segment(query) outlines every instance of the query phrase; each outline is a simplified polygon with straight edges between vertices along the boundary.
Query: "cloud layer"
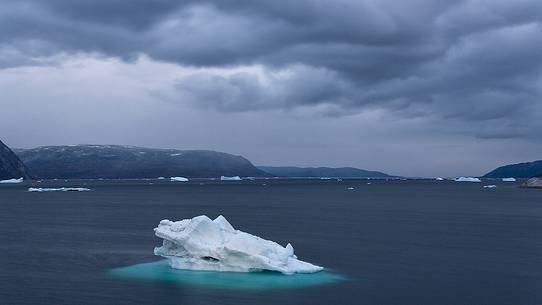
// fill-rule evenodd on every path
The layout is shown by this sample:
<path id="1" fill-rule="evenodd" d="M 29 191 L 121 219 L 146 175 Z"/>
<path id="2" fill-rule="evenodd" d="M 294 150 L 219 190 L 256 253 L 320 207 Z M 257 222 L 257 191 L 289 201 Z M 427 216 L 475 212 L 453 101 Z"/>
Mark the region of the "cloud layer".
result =
<path id="1" fill-rule="evenodd" d="M 150 99 L 145 109 L 160 108 L 157 103 L 187 107 L 231 115 L 285 113 L 293 117 L 311 117 L 322 121 L 335 120 L 351 121 L 348 117 L 362 117 L 375 112 L 390 124 L 407 120 L 421 130 L 426 129 L 426 139 L 455 136 L 479 139 L 522 139 L 531 143 L 542 143 L 542 2 L 535 0 L 475 0 L 455 1 L 423 0 L 401 1 L 384 0 L 294 1 L 270 1 L 70 0 L 0 0 L 0 75 L 31 67 L 65 67 L 66 62 L 73 64 L 75 58 L 88 57 L 95 65 L 110 62 L 113 57 L 134 67 L 135 80 Z M 97 100 L 87 97 L 86 108 L 97 109 Z M 164 81 L 159 85 L 145 85 L 157 80 Z M 88 87 L 104 85 L 98 80 Z M 106 98 L 115 99 L 117 94 L 107 94 Z M 140 73 L 148 73 L 142 82 Z M 160 65 L 166 72 L 155 70 Z M 12 93 L 16 99 L 24 95 Z"/>

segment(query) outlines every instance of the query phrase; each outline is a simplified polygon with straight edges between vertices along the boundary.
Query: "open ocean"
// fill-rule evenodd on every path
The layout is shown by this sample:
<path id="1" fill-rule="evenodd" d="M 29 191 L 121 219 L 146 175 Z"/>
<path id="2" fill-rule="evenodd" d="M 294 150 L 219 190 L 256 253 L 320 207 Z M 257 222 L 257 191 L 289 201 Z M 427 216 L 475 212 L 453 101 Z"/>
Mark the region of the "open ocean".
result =
<path id="1" fill-rule="evenodd" d="M 29 182 L 0 186 L 0 304 L 94 304 L 184 304 L 229 304 L 233 305 L 296 304 L 467 305 L 542 305 L 542 190 L 518 189 L 518 183 L 487 181 L 480 183 L 422 180 L 296 180 L 270 179 L 238 182 L 195 180 L 187 183 L 162 180 L 84 180 Z M 291 278 L 273 273 L 248 274 L 170 273 L 152 250 L 162 242 L 152 231 L 162 219 L 178 220 L 203 214 L 213 218 L 221 214 L 236 228 L 282 244 L 291 243 L 300 259 L 326 267 L 326 273 Z M 89 192 L 30 193 L 25 190 L 30 187 L 87 187 Z M 483 189 L 486 184 L 497 184 L 496 189 Z"/>

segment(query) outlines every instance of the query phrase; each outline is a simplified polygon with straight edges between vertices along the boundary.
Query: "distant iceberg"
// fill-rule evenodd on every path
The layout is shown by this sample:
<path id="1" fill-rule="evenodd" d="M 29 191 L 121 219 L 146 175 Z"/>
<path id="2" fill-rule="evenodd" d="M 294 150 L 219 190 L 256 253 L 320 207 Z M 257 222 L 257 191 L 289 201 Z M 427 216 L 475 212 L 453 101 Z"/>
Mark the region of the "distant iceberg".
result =
<path id="1" fill-rule="evenodd" d="M 483 188 L 497 188 L 497 186 L 495 185 L 484 185 Z"/>
<path id="2" fill-rule="evenodd" d="M 284 247 L 274 242 L 237 230 L 221 215 L 213 220 L 203 215 L 192 218 L 174 222 L 169 220 L 162 220 L 155 230 L 155 235 L 163 239 L 163 245 L 154 249 L 154 254 L 167 258 L 171 267 L 177 269 L 241 272 L 249 272 L 267 270 L 280 272 L 285 274 L 304 273 L 311 273 L 323 270 L 323 268 L 297 259 L 291 244 Z"/>
<path id="3" fill-rule="evenodd" d="M 25 180 L 22 177 L 17 179 L 0 180 L 0 183 L 6 183 L 4 184 L 15 183 L 21 183 Z"/>
<path id="4" fill-rule="evenodd" d="M 440 181 L 446 180 L 444 178 L 438 177 L 436 178 L 435 179 L 435 180 Z"/>
<path id="5" fill-rule="evenodd" d="M 30 187 L 32 188 L 28 188 L 28 192 L 73 192 L 90 191 L 90 189 L 88 188 L 77 187 L 77 188 L 70 187 L 54 188 L 34 188 Z"/>
<path id="6" fill-rule="evenodd" d="M 515 178 L 511 177 L 507 178 L 503 178 L 502 181 L 505 182 L 516 182 L 517 180 Z"/>
<path id="7" fill-rule="evenodd" d="M 456 182 L 480 182 L 482 181 L 478 178 L 472 177 L 460 177 L 455 179 Z"/>
<path id="8" fill-rule="evenodd" d="M 182 177 L 170 177 L 170 181 L 175 182 L 188 182 L 189 180 L 188 178 Z"/>
<path id="9" fill-rule="evenodd" d="M 243 180 L 238 176 L 230 176 L 232 177 L 226 176 L 221 176 L 220 180 L 225 181 L 238 181 Z"/>

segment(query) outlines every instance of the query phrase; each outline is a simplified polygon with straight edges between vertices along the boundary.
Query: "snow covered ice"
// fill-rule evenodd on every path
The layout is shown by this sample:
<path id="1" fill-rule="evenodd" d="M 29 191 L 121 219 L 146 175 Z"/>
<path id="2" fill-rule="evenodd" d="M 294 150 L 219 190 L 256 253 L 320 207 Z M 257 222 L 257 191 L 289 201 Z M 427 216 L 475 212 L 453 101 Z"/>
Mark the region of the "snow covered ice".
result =
<path id="1" fill-rule="evenodd" d="M 234 176 L 230 177 L 226 176 L 221 176 L 220 180 L 225 181 L 238 181 L 243 180 L 238 176 Z"/>
<path id="2" fill-rule="evenodd" d="M 280 272 L 285 274 L 304 273 L 311 273 L 323 270 L 323 268 L 297 259 L 291 244 L 284 247 L 276 243 L 236 229 L 221 215 L 213 220 L 204 215 L 178 221 L 162 220 L 155 230 L 155 235 L 163 239 L 163 245 L 154 249 L 155 254 L 169 259 L 169 263 L 172 268 L 181 269 L 240 272 L 247 272 L 267 270 Z"/>
<path id="3" fill-rule="evenodd" d="M 90 191 L 90 189 L 86 188 L 78 187 L 74 188 L 72 187 L 52 188 L 34 188 L 30 187 L 32 188 L 28 188 L 28 192 L 72 192 L 79 191 L 77 192 L 86 191 Z"/>
<path id="4" fill-rule="evenodd" d="M 175 182 L 188 182 L 189 180 L 188 178 L 182 177 L 172 177 L 171 176 L 170 181 Z"/>
<path id="5" fill-rule="evenodd" d="M 21 177 L 22 178 L 14 179 L 0 180 L 0 183 L 6 183 L 4 184 L 13 183 L 22 183 L 24 179 Z"/>
<path id="6" fill-rule="evenodd" d="M 480 182 L 482 181 L 478 178 L 470 177 L 460 177 L 455 179 L 456 182 Z"/>
<path id="7" fill-rule="evenodd" d="M 512 177 L 508 178 L 502 178 L 502 181 L 505 182 L 516 182 L 516 179 Z"/>

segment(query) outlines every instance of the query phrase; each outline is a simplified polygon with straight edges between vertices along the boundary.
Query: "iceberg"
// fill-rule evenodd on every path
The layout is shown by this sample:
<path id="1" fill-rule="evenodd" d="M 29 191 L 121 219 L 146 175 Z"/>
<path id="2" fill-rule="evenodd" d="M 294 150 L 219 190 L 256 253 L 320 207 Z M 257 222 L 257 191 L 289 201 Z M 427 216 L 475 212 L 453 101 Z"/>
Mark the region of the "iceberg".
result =
<path id="1" fill-rule="evenodd" d="M 438 177 L 434 179 L 438 181 L 443 181 L 444 179 L 445 178 Z"/>
<path id="2" fill-rule="evenodd" d="M 232 177 L 225 176 L 221 176 L 220 180 L 225 181 L 238 181 L 243 180 L 238 176 L 230 176 Z"/>
<path id="3" fill-rule="evenodd" d="M 154 248 L 154 254 L 168 259 L 170 267 L 178 269 L 213 271 L 250 272 L 267 270 L 280 272 L 284 274 L 305 273 L 313 273 L 323 270 L 323 268 L 298 259 L 291 244 L 284 247 L 272 241 L 263 239 L 259 237 L 236 229 L 221 215 L 213 220 L 204 215 L 178 221 L 162 220 L 154 230 L 156 236 L 163 239 L 163 246 Z"/>
<path id="4" fill-rule="evenodd" d="M 478 178 L 472 177 L 460 177 L 455 179 L 456 182 L 480 182 L 482 181 Z"/>
<path id="5" fill-rule="evenodd" d="M 497 186 L 495 185 L 484 185 L 483 188 L 497 188 Z"/>
<path id="6" fill-rule="evenodd" d="M 15 183 L 22 183 L 24 179 L 22 177 L 17 179 L 0 180 L 0 183 L 6 183 L 4 184 Z"/>
<path id="7" fill-rule="evenodd" d="M 170 177 L 170 181 L 175 182 L 187 182 L 190 180 L 184 177 Z"/>
<path id="8" fill-rule="evenodd" d="M 86 191 L 90 191 L 90 189 L 86 188 L 79 187 L 73 188 L 74 187 L 50 188 L 34 188 L 30 187 L 32 188 L 28 188 L 28 192 L 73 192 L 78 191 L 76 192 Z"/>
<path id="9" fill-rule="evenodd" d="M 510 178 L 502 178 L 502 181 L 505 182 L 516 182 L 516 179 L 512 177 L 508 177 Z"/>

